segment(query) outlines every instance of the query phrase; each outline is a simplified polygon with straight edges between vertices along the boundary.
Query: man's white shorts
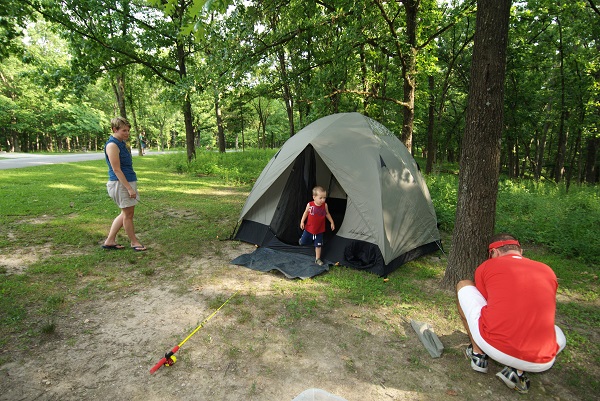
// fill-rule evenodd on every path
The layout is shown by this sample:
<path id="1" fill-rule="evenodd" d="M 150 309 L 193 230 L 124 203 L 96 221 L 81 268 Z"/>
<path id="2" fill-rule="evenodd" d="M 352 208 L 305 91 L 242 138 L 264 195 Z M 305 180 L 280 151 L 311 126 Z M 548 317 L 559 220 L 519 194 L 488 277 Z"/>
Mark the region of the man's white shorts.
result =
<path id="1" fill-rule="evenodd" d="M 511 367 L 528 372 L 542 372 L 551 368 L 555 361 L 555 359 L 546 363 L 535 363 L 522 360 L 506 354 L 496 349 L 485 341 L 482 337 L 479 331 L 479 318 L 481 314 L 481 309 L 488 304 L 486 300 L 475 286 L 470 285 L 461 288 L 458 292 L 458 300 L 465 317 L 474 341 L 491 359 Z M 566 339 L 561 329 L 555 325 L 556 337 L 560 348 L 559 353 L 566 346 Z"/>
<path id="2" fill-rule="evenodd" d="M 118 181 L 108 181 L 106 185 L 108 193 L 111 199 L 116 203 L 118 207 L 122 209 L 133 206 L 137 205 L 139 198 L 139 193 L 135 198 L 131 198 L 128 191 L 125 187 L 121 182 L 117 180 Z M 137 182 L 129 182 L 130 185 L 137 194 Z"/>

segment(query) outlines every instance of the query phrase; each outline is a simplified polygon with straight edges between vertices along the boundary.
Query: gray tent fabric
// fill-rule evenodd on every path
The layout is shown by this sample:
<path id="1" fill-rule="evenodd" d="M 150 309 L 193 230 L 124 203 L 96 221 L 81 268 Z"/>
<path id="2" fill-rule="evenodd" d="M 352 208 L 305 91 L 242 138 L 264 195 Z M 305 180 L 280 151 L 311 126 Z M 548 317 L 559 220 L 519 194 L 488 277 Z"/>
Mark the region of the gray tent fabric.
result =
<path id="1" fill-rule="evenodd" d="M 434 358 L 439 358 L 441 355 L 444 348 L 443 345 L 429 324 L 413 320 L 411 320 L 410 323 L 412 327 L 415 331 L 419 337 L 419 338 L 433 359 Z"/>
<path id="2" fill-rule="evenodd" d="M 284 274 L 286 277 L 291 279 L 295 278 L 306 279 L 323 273 L 329 270 L 327 260 L 322 266 L 316 265 L 314 257 L 302 254 L 292 253 L 262 247 L 257 249 L 253 252 L 248 254 L 243 254 L 232 260 L 231 264 L 243 266 L 257 271 L 268 272 L 273 270 L 277 270 Z"/>
<path id="3" fill-rule="evenodd" d="M 346 266 L 363 269 L 382 276 L 386 275 L 402 264 L 423 255 L 441 249 L 440 237 L 437 227 L 437 219 L 427 186 L 413 157 L 399 139 L 380 123 L 359 113 L 340 113 L 324 117 L 310 124 L 286 141 L 277 154 L 271 159 L 258 178 L 248 197 L 239 217 L 240 225 L 233 238 L 265 247 L 275 237 L 279 244 L 287 244 L 287 252 L 297 252 L 297 241 L 301 234 L 299 222 L 307 202 L 312 200 L 311 189 L 316 185 L 322 185 L 328 192 L 327 204 L 336 224 L 334 233 L 327 228 L 322 256 Z"/>

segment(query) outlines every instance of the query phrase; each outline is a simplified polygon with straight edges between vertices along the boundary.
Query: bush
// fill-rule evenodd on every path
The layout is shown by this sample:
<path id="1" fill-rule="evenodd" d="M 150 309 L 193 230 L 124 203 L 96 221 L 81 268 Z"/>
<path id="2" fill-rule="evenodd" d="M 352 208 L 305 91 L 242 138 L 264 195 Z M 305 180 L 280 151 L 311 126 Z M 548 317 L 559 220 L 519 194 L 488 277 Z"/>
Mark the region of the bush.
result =
<path id="1" fill-rule="evenodd" d="M 497 209 L 496 231 L 513 233 L 523 241 L 531 242 L 545 245 L 553 251 L 562 256 L 578 259 L 596 264 L 600 262 L 600 255 L 597 251 L 600 246 L 600 238 L 598 228 L 600 224 L 600 198 L 596 187 L 583 186 L 579 187 L 572 186 L 567 194 L 564 184 L 558 186 L 553 183 L 544 183 L 529 181 L 517 181 L 505 180 L 500 182 Z"/>
<path id="2" fill-rule="evenodd" d="M 197 150 L 196 157 L 194 160 L 188 163 L 186 153 L 181 153 L 173 154 L 165 157 L 167 165 L 171 167 L 179 173 L 185 173 L 200 176 L 210 176 L 222 179 L 226 184 L 247 185 L 252 185 L 256 180 L 262 170 L 277 151 L 273 149 L 262 150 L 260 149 L 253 149 L 244 151 L 221 153 L 213 151 L 201 150 Z"/>
<path id="3" fill-rule="evenodd" d="M 518 237 L 521 241 L 544 245 L 561 256 L 578 259 L 596 264 L 600 263 L 600 253 L 596 251 L 600 246 L 600 237 L 598 229 L 600 225 L 600 200 L 597 187 L 584 186 L 576 187 L 572 185 L 568 193 L 563 185 L 559 185 L 549 182 L 522 181 L 505 179 L 499 182 L 495 232 L 508 232 Z M 448 232 L 454 229 L 458 184 L 458 177 L 449 174 L 426 175 L 426 179 L 441 229 Z"/>
<path id="4" fill-rule="evenodd" d="M 458 176 L 449 174 L 437 174 L 425 176 L 427 184 L 436 213 L 440 229 L 447 232 L 451 232 L 454 227 L 456 212 L 458 181 Z"/>

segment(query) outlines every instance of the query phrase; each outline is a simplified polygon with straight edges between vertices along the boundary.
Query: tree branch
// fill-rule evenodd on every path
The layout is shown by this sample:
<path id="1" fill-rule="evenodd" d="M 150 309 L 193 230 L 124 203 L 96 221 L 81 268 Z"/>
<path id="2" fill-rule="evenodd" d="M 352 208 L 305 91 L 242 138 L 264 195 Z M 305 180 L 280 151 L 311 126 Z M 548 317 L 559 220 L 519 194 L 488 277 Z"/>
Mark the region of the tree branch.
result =
<path id="1" fill-rule="evenodd" d="M 595 12 L 597 14 L 600 16 L 600 11 L 593 1 L 594 0 L 588 0 L 588 2 L 590 5 L 590 6 Z"/>
<path id="2" fill-rule="evenodd" d="M 325 96 L 325 98 L 329 98 L 339 94 L 353 94 L 365 97 L 366 98 L 372 98 L 372 99 L 388 101 L 400 106 L 404 107 L 408 107 L 408 103 L 402 101 L 391 97 L 377 95 L 371 92 L 354 90 L 344 89 L 338 89 Z"/>

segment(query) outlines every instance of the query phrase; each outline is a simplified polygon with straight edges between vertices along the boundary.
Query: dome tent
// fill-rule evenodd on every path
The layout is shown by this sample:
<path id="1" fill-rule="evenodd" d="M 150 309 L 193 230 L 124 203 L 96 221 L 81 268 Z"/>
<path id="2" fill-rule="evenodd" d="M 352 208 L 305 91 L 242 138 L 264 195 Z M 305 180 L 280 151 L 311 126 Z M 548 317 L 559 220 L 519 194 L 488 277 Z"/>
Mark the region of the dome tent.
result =
<path id="1" fill-rule="evenodd" d="M 340 113 L 324 117 L 308 125 L 287 141 L 262 171 L 248 197 L 239 217 L 239 225 L 234 239 L 281 251 L 314 255 L 314 248 L 298 246 L 298 240 L 301 234 L 299 222 L 308 201 L 312 200 L 312 187 L 321 184 L 327 191 L 327 203 L 337 228 L 332 233 L 327 226 L 322 254 L 322 259 L 385 276 L 404 263 L 437 250 L 441 246 L 435 211 L 426 185 L 415 161 L 403 143 L 380 123 L 359 113 Z"/>

